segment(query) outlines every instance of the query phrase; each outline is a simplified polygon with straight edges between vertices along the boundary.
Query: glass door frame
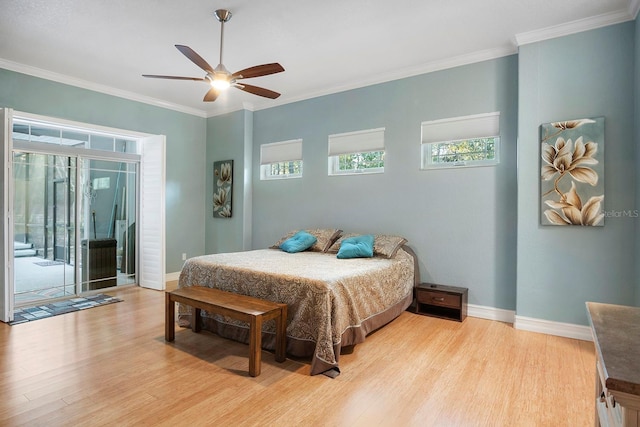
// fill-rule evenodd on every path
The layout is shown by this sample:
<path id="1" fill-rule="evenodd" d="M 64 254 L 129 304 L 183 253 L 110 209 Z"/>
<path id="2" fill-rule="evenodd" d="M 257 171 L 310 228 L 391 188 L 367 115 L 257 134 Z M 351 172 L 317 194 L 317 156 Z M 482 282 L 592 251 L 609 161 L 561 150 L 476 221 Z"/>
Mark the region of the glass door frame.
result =
<path id="1" fill-rule="evenodd" d="M 84 283 L 82 277 L 81 265 L 80 261 L 82 256 L 81 251 L 83 235 L 81 233 L 81 225 L 86 219 L 81 217 L 82 210 L 87 215 L 90 211 L 88 207 L 89 200 L 83 200 L 83 190 L 82 173 L 88 171 L 87 163 L 92 160 L 135 164 L 136 178 L 135 187 L 138 198 L 140 189 L 140 155 L 127 153 L 105 152 L 83 148 L 75 148 L 37 142 L 14 141 L 10 154 L 11 158 L 10 162 L 13 162 L 13 153 L 18 152 L 47 155 L 62 156 L 75 159 L 74 175 L 73 180 L 76 184 L 74 212 L 67 212 L 75 217 L 73 234 L 75 237 L 74 242 L 67 242 L 74 245 L 74 278 L 75 296 L 93 291 L 83 289 Z M 12 201 L 15 193 L 15 182 L 11 176 L 9 186 L 10 197 Z M 136 209 L 134 221 L 138 223 L 140 218 L 139 205 L 136 201 Z M 15 227 L 13 214 L 9 226 L 12 236 Z M 15 259 L 11 256 L 12 277 L 15 273 Z M 15 303 L 15 286 L 12 293 L 13 307 L 24 305 Z M 13 252 L 13 239 L 9 243 L 9 250 Z M 88 220 L 86 226 L 91 226 Z M 54 259 L 55 257 L 55 243 L 54 245 Z M 46 299 L 34 302 L 42 302 Z"/>
<path id="2" fill-rule="evenodd" d="M 53 248 L 53 261 L 61 260 L 70 262 L 71 258 L 70 231 L 71 225 L 71 210 L 68 205 L 71 193 L 71 178 L 69 172 L 71 170 L 70 157 L 67 157 L 68 163 L 66 167 L 67 172 L 64 178 L 55 178 L 51 181 L 53 193 L 52 197 L 53 203 L 52 216 L 53 238 L 52 236 Z M 59 241 L 59 233 L 63 234 L 62 238 L 65 244 L 62 248 L 62 254 L 59 250 L 59 246 L 55 243 Z M 62 211 L 60 211 L 59 200 L 59 192 L 65 192 L 62 196 L 65 206 L 62 207 Z M 60 212 L 65 218 L 58 219 Z M 76 173 L 75 181 L 77 184 L 77 175 Z M 64 224 L 61 229 L 60 222 Z"/>

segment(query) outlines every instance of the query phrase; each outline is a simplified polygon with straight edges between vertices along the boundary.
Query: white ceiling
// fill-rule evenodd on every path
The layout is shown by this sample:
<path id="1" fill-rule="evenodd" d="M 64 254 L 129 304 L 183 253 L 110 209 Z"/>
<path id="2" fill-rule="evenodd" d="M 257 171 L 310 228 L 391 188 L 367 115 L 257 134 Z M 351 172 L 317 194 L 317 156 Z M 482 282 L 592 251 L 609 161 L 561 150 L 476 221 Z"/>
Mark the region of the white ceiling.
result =
<path id="1" fill-rule="evenodd" d="M 0 67 L 159 105 L 207 117 L 244 108 L 253 110 L 454 66 L 515 53 L 518 45 L 633 19 L 637 14 L 639 0 L 329 0 L 317 1 L 275 0 L 266 1 L 235 0 L 0 0 Z M 201 101 L 208 87 L 203 82 L 145 79 L 141 74 L 154 74 L 202 77 L 206 74 L 179 52 L 174 44 L 188 45 L 215 67 L 219 61 L 220 25 L 212 13 L 217 9 L 229 9 L 234 15 L 225 26 L 223 63 L 232 72 L 263 63 L 278 62 L 286 69 L 283 73 L 251 79 L 245 82 L 283 93 L 279 99 L 272 100 L 231 89 L 212 104 Z"/>

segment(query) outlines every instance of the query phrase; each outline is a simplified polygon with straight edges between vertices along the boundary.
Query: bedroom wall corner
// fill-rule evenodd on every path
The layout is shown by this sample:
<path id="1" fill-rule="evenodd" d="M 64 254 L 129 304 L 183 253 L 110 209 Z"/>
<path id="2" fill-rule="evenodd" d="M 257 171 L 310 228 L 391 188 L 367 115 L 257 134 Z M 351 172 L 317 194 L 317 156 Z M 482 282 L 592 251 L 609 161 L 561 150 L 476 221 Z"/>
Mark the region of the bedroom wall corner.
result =
<path id="1" fill-rule="evenodd" d="M 517 316 L 580 325 L 588 325 L 585 301 L 626 304 L 634 300 L 637 275 L 634 265 L 636 259 L 634 230 L 639 218 L 607 216 L 604 227 L 559 226 L 540 226 L 540 154 L 539 127 L 542 123 L 601 116 L 605 116 L 604 168 L 606 173 L 604 211 L 633 212 L 637 198 L 636 179 L 637 162 L 634 126 L 634 80 L 634 23 L 629 22 L 521 46 L 519 52 L 518 185 L 517 270 Z"/>
<path id="2" fill-rule="evenodd" d="M 207 118 L 206 178 L 205 193 L 205 254 L 241 251 L 245 249 L 245 239 L 247 215 L 250 223 L 251 211 L 247 212 L 246 202 L 251 193 L 250 169 L 248 184 L 246 179 L 247 173 L 246 168 L 250 168 L 251 163 L 247 163 L 247 146 L 252 147 L 252 112 L 245 110 L 242 110 Z M 213 162 L 221 160 L 233 160 L 232 216 L 228 218 L 213 218 Z M 251 152 L 248 159 L 251 161 Z"/>
<path id="3" fill-rule="evenodd" d="M 253 111 L 244 110 L 244 150 L 243 179 L 243 210 L 242 215 L 243 221 L 242 250 L 252 250 L 252 224 L 253 206 L 252 202 L 253 192 L 253 182 L 252 178 L 253 162 Z"/>

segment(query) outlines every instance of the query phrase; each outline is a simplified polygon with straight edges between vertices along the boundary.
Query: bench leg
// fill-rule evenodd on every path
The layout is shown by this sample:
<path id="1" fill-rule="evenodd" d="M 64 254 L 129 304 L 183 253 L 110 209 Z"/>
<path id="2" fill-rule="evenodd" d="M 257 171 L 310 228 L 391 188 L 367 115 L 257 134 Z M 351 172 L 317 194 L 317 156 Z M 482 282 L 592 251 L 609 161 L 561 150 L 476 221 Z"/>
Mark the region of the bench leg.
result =
<path id="1" fill-rule="evenodd" d="M 278 362 L 284 362 L 286 359 L 286 337 L 287 315 L 287 306 L 283 305 L 280 311 L 280 315 L 276 319 L 276 347 L 275 360 Z"/>
<path id="2" fill-rule="evenodd" d="M 194 307 L 193 306 L 192 323 L 191 321 L 192 331 L 197 333 L 201 331 L 201 309 Z"/>
<path id="3" fill-rule="evenodd" d="M 255 377 L 261 374 L 261 345 L 262 323 L 262 315 L 251 316 L 250 327 L 249 372 L 250 376 Z"/>
<path id="4" fill-rule="evenodd" d="M 169 292 L 165 292 L 165 340 L 170 342 L 174 340 L 175 336 L 175 305 L 173 301 Z"/>

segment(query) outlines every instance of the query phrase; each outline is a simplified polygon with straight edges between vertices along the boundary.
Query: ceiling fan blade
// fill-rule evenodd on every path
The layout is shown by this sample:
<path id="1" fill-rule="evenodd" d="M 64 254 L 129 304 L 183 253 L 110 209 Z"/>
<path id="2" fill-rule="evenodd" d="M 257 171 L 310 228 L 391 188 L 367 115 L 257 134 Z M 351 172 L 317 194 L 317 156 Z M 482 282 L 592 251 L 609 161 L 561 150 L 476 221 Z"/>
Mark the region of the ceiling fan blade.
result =
<path id="1" fill-rule="evenodd" d="M 238 79 L 242 79 L 258 77 L 266 75 L 273 74 L 285 71 L 283 67 L 278 63 L 270 63 L 268 64 L 264 64 L 251 67 L 233 73 L 232 78 Z"/>
<path id="2" fill-rule="evenodd" d="M 260 96 L 272 99 L 277 99 L 281 94 L 267 89 L 255 86 L 242 83 L 237 85 L 236 87 L 241 90 Z"/>
<path id="3" fill-rule="evenodd" d="M 195 64 L 201 68 L 208 73 L 213 73 L 214 71 L 213 67 L 206 62 L 203 58 L 189 47 L 184 45 L 175 45 L 176 48 Z"/>
<path id="4" fill-rule="evenodd" d="M 167 79 L 184 80 L 201 81 L 205 81 L 205 79 L 203 78 L 189 77 L 173 76 L 157 75 L 146 75 L 146 74 L 141 76 L 151 78 Z"/>
<path id="5" fill-rule="evenodd" d="M 205 95 L 205 96 L 203 99 L 204 102 L 212 102 L 216 100 L 219 95 L 219 91 L 217 89 L 213 88 L 211 88 Z"/>

